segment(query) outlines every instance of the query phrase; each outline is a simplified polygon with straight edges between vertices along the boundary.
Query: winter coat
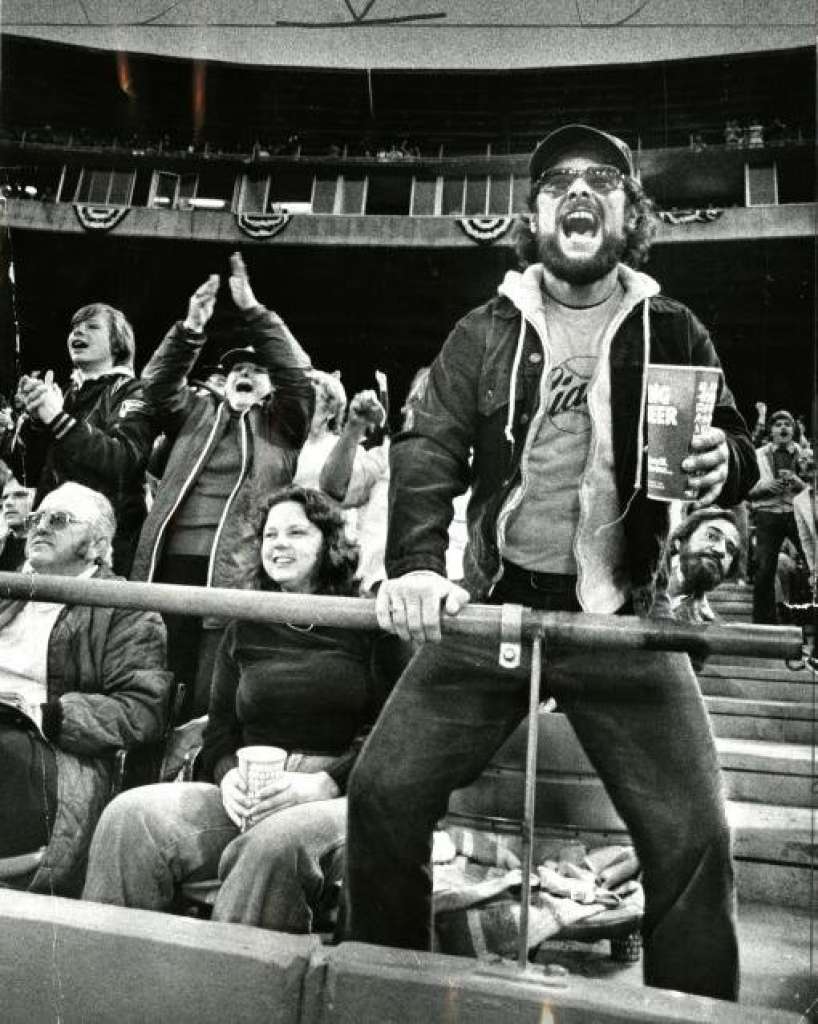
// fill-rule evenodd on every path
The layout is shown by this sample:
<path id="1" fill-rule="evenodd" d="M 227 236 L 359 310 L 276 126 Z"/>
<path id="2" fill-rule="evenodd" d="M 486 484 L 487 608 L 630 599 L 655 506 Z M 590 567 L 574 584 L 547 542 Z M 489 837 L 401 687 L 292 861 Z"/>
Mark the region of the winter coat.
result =
<path id="1" fill-rule="evenodd" d="M 146 464 L 159 429 L 144 400 L 142 382 L 120 369 L 86 381 L 79 387 L 72 385 L 65 394 L 64 409 L 43 429 L 51 438 L 35 496 L 35 508 L 45 495 L 67 481 L 79 483 L 104 494 L 110 500 L 116 514 L 117 528 L 113 543 L 114 570 L 123 575 L 128 575 L 141 528 L 146 516 L 144 488 Z"/>
<path id="2" fill-rule="evenodd" d="M 410 428 L 393 439 L 391 454 L 390 522 L 385 563 L 390 578 L 415 570 L 431 570 L 446 576 L 445 551 L 453 498 L 472 486 L 468 511 L 469 540 L 465 558 L 465 584 L 476 599 L 487 596 L 502 574 L 500 533 L 508 510 L 524 498 L 527 443 L 541 420 L 541 379 L 550 371 L 550 351 L 543 316 L 537 317 L 533 296 L 539 301 L 538 264 L 521 274 L 509 272 L 496 298 L 470 312 L 456 325 L 431 368 L 428 385 Z M 583 518 L 595 501 L 594 482 L 609 480 L 597 457 L 605 449 L 611 454 L 630 577 L 626 582 L 636 613 L 647 614 L 653 606 L 656 574 L 668 528 L 668 504 L 648 499 L 644 490 L 646 369 L 648 363 L 720 366 L 707 330 L 684 305 L 664 296 L 653 279 L 620 264 L 619 277 L 626 295 L 602 342 L 599 373 L 610 390 L 609 416 L 598 414 L 589 396 L 592 436 L 580 494 L 580 522 L 577 533 L 578 600 L 585 611 L 611 613 L 620 606 L 604 556 L 605 534 L 582 537 Z M 724 381 L 720 383 L 712 424 L 725 432 L 729 455 L 728 477 L 718 500 L 728 506 L 739 503 L 758 476 L 750 434 Z"/>
<path id="3" fill-rule="evenodd" d="M 60 611 L 47 642 L 47 702 L 43 706 L 43 732 L 55 752 L 57 769 L 57 807 L 49 845 L 29 889 L 33 891 L 78 896 L 83 882 L 88 848 L 98 818 L 111 795 L 115 753 L 160 740 L 166 729 L 173 676 L 165 669 L 166 645 L 165 628 L 159 613 L 101 607 L 66 606 Z M 22 609 L 23 601 L 0 601 L 0 630 Z M 100 568 L 94 578 L 117 579 L 108 569 Z"/>
<path id="4" fill-rule="evenodd" d="M 309 358 L 278 316 L 259 305 L 243 314 L 242 336 L 235 341 L 237 346 L 253 345 L 259 364 L 268 368 L 273 386 L 271 396 L 240 414 L 240 438 L 242 458 L 240 478 L 227 500 L 211 551 L 207 580 L 208 586 L 244 588 L 252 586 L 260 561 L 258 530 L 259 505 L 268 494 L 292 481 L 299 451 L 308 433 L 315 394 L 306 373 L 310 368 Z M 143 371 L 146 399 L 158 416 L 172 447 L 137 549 L 131 579 L 153 581 L 160 563 L 172 517 L 181 505 L 229 425 L 231 411 L 225 399 L 206 390 L 188 388 L 187 380 L 206 338 L 189 332 L 180 323 L 171 329 Z"/>

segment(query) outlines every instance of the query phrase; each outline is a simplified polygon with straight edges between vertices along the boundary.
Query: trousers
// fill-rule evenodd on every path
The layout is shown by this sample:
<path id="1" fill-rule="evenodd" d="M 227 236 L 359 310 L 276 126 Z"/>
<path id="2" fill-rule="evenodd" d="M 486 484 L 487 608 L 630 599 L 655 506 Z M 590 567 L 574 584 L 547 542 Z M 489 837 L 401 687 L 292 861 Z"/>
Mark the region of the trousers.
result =
<path id="1" fill-rule="evenodd" d="M 335 883 L 342 878 L 346 812 L 346 798 L 299 804 L 271 815 L 241 833 L 224 812 L 219 787 L 205 783 L 166 783 L 137 788 L 121 794 L 104 810 L 92 842 L 83 898 L 101 903 L 163 911 L 173 906 L 180 883 L 218 877 L 222 881 L 212 912 L 212 920 L 248 924 L 289 933 L 308 933 Z"/>
<path id="2" fill-rule="evenodd" d="M 778 513 L 761 510 L 755 510 L 754 517 L 756 536 L 756 566 L 753 590 L 753 623 L 776 624 L 778 620 L 776 611 L 775 588 L 775 580 L 778 567 L 778 555 L 785 539 L 789 538 L 801 553 L 801 546 L 793 512 Z"/>
<path id="3" fill-rule="evenodd" d="M 543 650 L 542 696 L 555 696 L 631 834 L 643 871 L 646 907 L 643 925 L 645 983 L 730 1000 L 738 996 L 738 957 L 733 867 L 720 770 L 708 716 L 687 655 L 631 650 L 616 653 L 568 646 Z M 406 948 L 431 948 L 431 836 L 436 823 L 445 815 L 451 790 L 471 784 L 527 712 L 530 652 L 517 670 L 499 668 L 497 648 L 472 637 L 450 635 L 420 647 L 394 689 L 362 751 L 350 780 L 345 893 L 347 939 Z M 548 610 L 576 610 L 576 600 L 561 587 L 552 595 L 535 573 L 530 583 L 518 579 L 494 592 L 496 599 Z"/>

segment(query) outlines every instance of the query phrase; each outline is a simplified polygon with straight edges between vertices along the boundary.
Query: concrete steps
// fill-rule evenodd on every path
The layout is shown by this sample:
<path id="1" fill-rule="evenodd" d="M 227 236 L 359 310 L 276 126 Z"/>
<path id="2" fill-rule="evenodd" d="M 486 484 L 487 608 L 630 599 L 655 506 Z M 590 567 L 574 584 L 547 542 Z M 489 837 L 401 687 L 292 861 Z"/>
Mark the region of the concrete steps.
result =
<path id="1" fill-rule="evenodd" d="M 759 701 L 728 697 L 706 697 L 705 702 L 709 712 L 715 734 L 722 737 L 764 740 L 772 742 L 812 744 L 816 729 L 817 712 L 811 705 L 801 702 Z"/>
<path id="2" fill-rule="evenodd" d="M 738 888 L 741 898 L 814 910 L 814 866 L 818 857 L 816 838 L 818 786 L 815 743 L 818 736 L 818 681 L 812 669 L 794 670 L 780 661 L 732 656 L 710 658 L 697 674 L 715 732 L 728 798 L 728 814 L 733 830 Z M 709 597 L 712 607 L 727 622 L 752 622 L 752 588 L 746 584 L 724 584 Z"/>
<path id="3" fill-rule="evenodd" d="M 745 583 L 724 583 L 708 596 L 708 600 L 712 607 L 724 620 L 747 623 L 752 622 L 752 586 Z"/>
<path id="4" fill-rule="evenodd" d="M 739 897 L 803 908 L 811 904 L 813 864 L 818 862 L 818 785 L 815 744 L 818 734 L 818 674 L 811 669 L 794 670 L 782 662 L 731 655 L 708 659 L 697 674 L 715 735 L 733 829 Z M 578 839 L 590 846 L 627 839 L 623 824 L 563 715 L 558 713 L 541 713 L 536 805 L 538 836 L 544 842 Z M 449 808 L 451 822 L 512 832 L 523 811 L 523 773 L 526 733 L 523 725 L 495 755 L 477 783 L 453 794 Z M 751 621 L 752 590 L 748 585 L 731 584 L 714 591 L 713 607 L 728 621 Z"/>

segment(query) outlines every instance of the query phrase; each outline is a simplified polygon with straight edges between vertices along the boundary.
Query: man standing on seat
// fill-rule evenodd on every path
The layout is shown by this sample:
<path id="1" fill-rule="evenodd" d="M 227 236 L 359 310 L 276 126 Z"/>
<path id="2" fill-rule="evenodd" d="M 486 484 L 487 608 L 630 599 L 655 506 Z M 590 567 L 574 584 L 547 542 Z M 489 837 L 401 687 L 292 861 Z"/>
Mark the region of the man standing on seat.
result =
<path id="1" fill-rule="evenodd" d="M 452 790 L 471 783 L 527 712 L 529 659 L 514 670 L 498 668 L 496 649 L 467 637 L 440 634 L 440 615 L 455 615 L 471 597 L 550 610 L 650 614 L 667 525 L 667 505 L 647 499 L 643 483 L 645 366 L 648 362 L 719 366 L 708 332 L 685 306 L 662 295 L 656 281 L 633 268 L 646 257 L 654 223 L 625 142 L 590 127 L 569 124 L 540 142 L 531 159 L 530 228 L 524 273 L 508 272 L 496 297 L 458 322 L 433 365 L 411 427 L 392 442 L 388 575 L 377 599 L 381 626 L 423 643 L 394 691 L 354 770 L 349 793 L 348 938 L 400 947 L 428 948 L 431 932 L 430 838 Z M 736 999 L 738 979 L 732 860 L 718 762 L 706 712 L 687 655 L 629 650 L 625 655 L 571 647 L 544 651 L 543 690 L 556 696 L 630 831 L 643 867 L 647 904 L 644 924 L 646 984 Z M 757 477 L 749 433 L 726 386 L 720 386 L 712 427 L 697 437 L 682 465 L 697 505 L 738 503 Z M 464 589 L 445 579 L 445 551 L 453 498 L 471 485 Z"/>

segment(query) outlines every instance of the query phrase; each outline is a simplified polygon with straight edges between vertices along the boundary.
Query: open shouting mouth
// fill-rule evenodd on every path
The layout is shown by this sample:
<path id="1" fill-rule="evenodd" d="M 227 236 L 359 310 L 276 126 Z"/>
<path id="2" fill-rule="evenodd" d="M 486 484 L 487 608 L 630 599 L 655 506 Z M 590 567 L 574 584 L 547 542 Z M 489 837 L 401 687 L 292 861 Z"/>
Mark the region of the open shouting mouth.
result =
<path id="1" fill-rule="evenodd" d="M 566 237 L 576 234 L 581 235 L 595 235 L 600 227 L 599 220 L 594 212 L 584 208 L 571 211 L 562 217 L 561 228 Z"/>

